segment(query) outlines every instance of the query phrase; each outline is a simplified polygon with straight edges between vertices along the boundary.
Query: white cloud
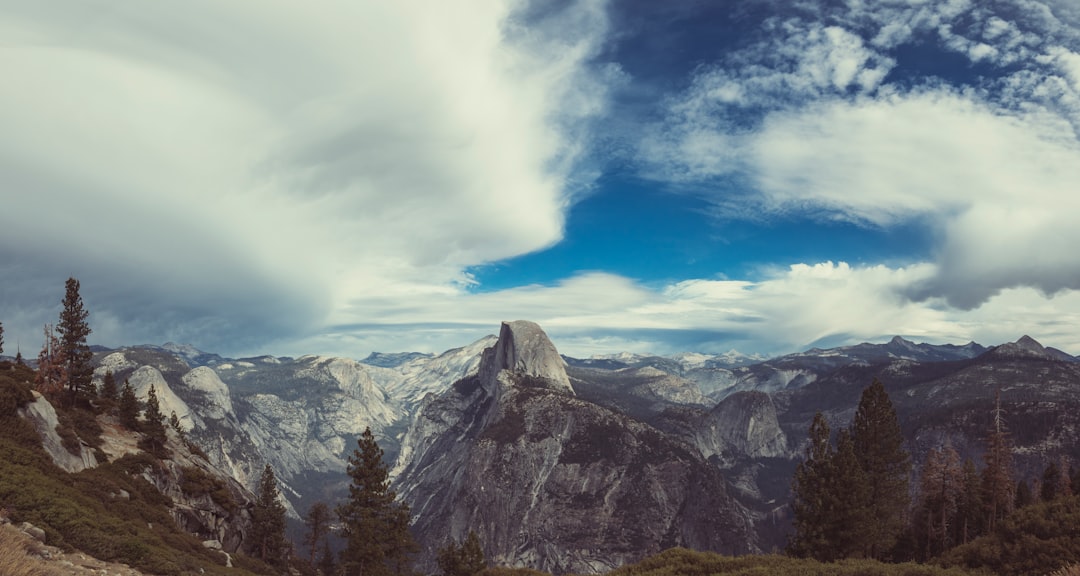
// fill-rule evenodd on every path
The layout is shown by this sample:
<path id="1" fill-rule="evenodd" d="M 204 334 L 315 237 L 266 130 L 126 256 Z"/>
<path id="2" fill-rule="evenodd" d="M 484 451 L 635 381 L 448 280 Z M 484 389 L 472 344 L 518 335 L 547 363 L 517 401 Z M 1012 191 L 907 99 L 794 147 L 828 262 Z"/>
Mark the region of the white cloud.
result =
<path id="1" fill-rule="evenodd" d="M 111 328 L 96 336 L 192 339 L 221 350 L 245 349 L 264 340 L 343 321 L 354 299 L 437 293 L 464 281 L 463 268 L 540 249 L 561 239 L 564 213 L 573 196 L 583 128 L 604 109 L 610 70 L 595 71 L 590 61 L 607 32 L 603 1 L 581 0 L 522 20 L 525 3 L 479 0 L 467 6 L 424 2 L 329 2 L 318 6 L 276 1 L 254 4 L 195 1 L 181 4 L 108 2 L 92 6 L 54 8 L 39 2 L 0 1 L 0 62 L 9 80 L 0 87 L 0 172 L 5 176 L 4 210 L 0 211 L 0 268 L 60 286 L 68 274 L 82 279 L 85 299 Z M 20 293 L 8 282 L 0 291 L 5 313 L 55 302 L 47 288 Z M 36 336 L 38 328 L 31 324 L 17 327 Z"/>
<path id="2" fill-rule="evenodd" d="M 765 213 L 823 214 L 883 228 L 915 220 L 930 223 L 937 233 L 935 273 L 908 286 L 904 293 L 919 299 L 942 297 L 952 306 L 975 308 L 1003 290 L 1028 286 L 1049 295 L 1080 288 L 1080 260 L 1069 247 L 1080 241 L 1072 216 L 1080 207 L 1074 188 L 1080 177 L 1080 60 L 1069 46 L 1080 46 L 1079 32 L 1045 4 L 1028 0 L 992 7 L 959 0 L 951 2 L 852 3 L 846 12 L 821 11 L 822 20 L 850 27 L 792 20 L 786 25 L 825 32 L 824 37 L 855 40 L 827 44 L 845 49 L 822 52 L 801 45 L 798 66 L 768 70 L 754 64 L 768 60 L 755 45 L 699 74 L 691 88 L 671 100 L 665 121 L 656 125 L 642 149 L 650 177 L 699 184 L 703 190 L 716 178 L 734 176 L 750 185 L 735 203 L 727 186 L 711 198 L 732 217 L 742 217 L 752 206 Z M 893 64 L 888 51 L 917 37 L 965 55 L 971 62 L 1003 67 L 999 78 L 985 81 L 979 86 L 948 86 L 942 78 L 928 78 L 910 85 L 890 85 L 878 79 L 855 91 L 829 89 L 825 78 L 842 79 L 831 88 L 853 84 L 851 70 L 888 71 Z M 770 45 L 774 54 L 787 54 L 784 46 L 799 46 L 785 35 L 783 43 Z M 718 96 L 732 92 L 730 85 L 737 85 L 738 100 Z M 784 78 L 785 91 L 775 90 L 776 78 Z M 858 38 L 874 38 L 866 48 Z"/>
<path id="3" fill-rule="evenodd" d="M 840 345 L 869 341 L 882 342 L 897 334 L 927 342 L 999 344 L 1028 334 L 1067 351 L 1080 352 L 1080 292 L 1069 292 L 1048 300 L 1044 295 L 1028 288 L 1005 289 L 977 309 L 964 310 L 946 306 L 938 297 L 914 302 L 903 295 L 910 287 L 939 275 L 936 264 L 924 263 L 901 267 L 879 265 L 856 267 L 843 263 L 823 262 L 766 271 L 760 280 L 685 280 L 652 289 L 613 275 L 595 273 L 582 275 L 551 286 L 532 286 L 476 295 L 464 291 L 393 306 L 375 305 L 361 315 L 373 323 L 362 327 L 343 326 L 339 333 L 320 336 L 309 344 L 318 349 L 381 349 L 417 349 L 438 352 L 496 332 L 500 321 L 522 318 L 538 321 L 562 353 L 578 357 L 623 351 L 670 353 L 686 350 L 719 353 L 730 349 L 777 354 L 800 351 L 816 344 Z M 430 318 L 447 318 L 445 323 L 431 324 Z"/>

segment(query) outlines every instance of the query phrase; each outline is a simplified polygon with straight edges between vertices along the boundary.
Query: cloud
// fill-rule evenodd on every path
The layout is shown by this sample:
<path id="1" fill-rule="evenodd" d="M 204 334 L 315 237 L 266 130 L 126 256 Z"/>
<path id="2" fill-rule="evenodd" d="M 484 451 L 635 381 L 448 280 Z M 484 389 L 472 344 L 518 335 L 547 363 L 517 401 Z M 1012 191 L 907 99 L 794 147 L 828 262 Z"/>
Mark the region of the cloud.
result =
<path id="1" fill-rule="evenodd" d="M 523 3 L 481 0 L 466 7 L 420 2 L 329 2 L 316 7 L 273 1 L 254 6 L 198 1 L 180 5 L 113 2 L 87 7 L 56 8 L 35 2 L 0 2 L 0 62 L 11 81 L 0 87 L 0 167 L 6 192 L 0 218 L 0 303 L 9 337 L 16 332 L 36 335 L 61 298 L 63 279 L 79 276 L 102 343 L 182 339 L 224 352 L 256 349 L 263 343 L 354 319 L 347 310 L 354 299 L 437 292 L 464 281 L 464 268 L 541 249 L 561 239 L 565 212 L 581 183 L 581 132 L 605 107 L 608 76 L 617 72 L 590 63 L 607 31 L 603 2 L 583 0 L 537 11 Z"/>
<path id="2" fill-rule="evenodd" d="M 371 321 L 364 325 L 344 325 L 308 343 L 312 349 L 416 349 L 437 352 L 496 333 L 500 321 L 523 318 L 539 322 L 562 353 L 578 357 L 623 351 L 670 353 L 681 351 L 724 352 L 733 349 L 771 354 L 789 353 L 827 342 L 827 346 L 872 341 L 883 342 L 897 334 L 924 342 L 959 343 L 975 340 L 985 344 L 999 344 L 1028 333 L 1064 350 L 1080 351 L 1080 333 L 1074 329 L 1080 319 L 1080 292 L 1071 291 L 1050 299 L 1030 288 L 1004 289 L 976 309 L 965 310 L 947 306 L 939 297 L 913 301 L 903 294 L 911 286 L 935 277 L 939 272 L 935 264 L 925 263 L 902 267 L 824 262 L 764 270 L 759 280 L 689 280 L 649 287 L 622 277 L 601 273 L 583 274 L 552 285 L 536 285 L 480 294 L 462 291 L 433 298 L 381 303 L 367 302 L 370 308 L 357 315 Z M 433 323 L 430 318 L 445 318 L 446 322 Z"/>
<path id="3" fill-rule="evenodd" d="M 1080 207 L 1073 190 L 1080 179 L 1080 58 L 1080 35 L 1074 12 L 1056 12 L 1046 3 L 1023 1 L 989 6 L 963 1 L 939 3 L 849 3 L 850 11 L 832 12 L 822 7 L 812 15 L 785 20 L 779 25 L 803 34 L 769 35 L 697 74 L 690 88 L 670 99 L 664 121 L 654 125 L 641 150 L 648 177 L 691 185 L 734 219 L 756 212 L 764 215 L 794 214 L 845 220 L 885 228 L 915 220 L 929 223 L 937 235 L 934 273 L 911 283 L 901 292 L 917 300 L 941 298 L 951 306 L 968 309 L 983 305 L 1003 290 L 1028 286 L 1047 295 L 1080 288 L 1080 260 L 1071 249 L 1080 239 L 1071 218 Z M 892 51 L 903 44 L 928 42 L 996 71 L 973 84 L 949 85 L 944 78 L 929 76 L 902 84 L 889 81 L 887 74 L 896 63 Z M 746 184 L 740 192 L 715 184 L 727 178 Z M 846 39 L 811 46 L 817 30 L 829 32 L 816 38 Z"/>

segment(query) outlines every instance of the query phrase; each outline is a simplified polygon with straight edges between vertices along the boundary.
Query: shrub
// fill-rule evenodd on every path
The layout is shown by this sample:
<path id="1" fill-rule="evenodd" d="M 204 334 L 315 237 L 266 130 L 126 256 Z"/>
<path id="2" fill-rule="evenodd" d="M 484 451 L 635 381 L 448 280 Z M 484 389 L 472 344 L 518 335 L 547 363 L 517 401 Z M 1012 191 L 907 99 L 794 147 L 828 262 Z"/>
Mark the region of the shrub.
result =
<path id="1" fill-rule="evenodd" d="M 1045 574 L 1071 563 L 1080 562 L 1080 497 L 1071 497 L 1026 507 L 1015 512 L 1003 521 L 995 532 L 953 549 L 942 556 L 939 561 L 946 566 L 963 566 L 971 568 L 984 568 L 1003 575 Z"/>

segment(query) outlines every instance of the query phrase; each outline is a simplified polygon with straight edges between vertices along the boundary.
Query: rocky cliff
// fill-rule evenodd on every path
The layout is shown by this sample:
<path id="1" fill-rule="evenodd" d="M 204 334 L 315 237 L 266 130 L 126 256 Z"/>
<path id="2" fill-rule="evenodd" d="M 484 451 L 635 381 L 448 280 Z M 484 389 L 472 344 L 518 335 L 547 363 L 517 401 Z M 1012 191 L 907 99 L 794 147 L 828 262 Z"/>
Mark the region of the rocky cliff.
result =
<path id="1" fill-rule="evenodd" d="M 747 512 L 728 496 L 724 477 L 691 447 L 638 420 L 575 396 L 561 359 L 540 327 L 530 322 L 503 323 L 497 344 L 485 350 L 478 374 L 458 381 L 446 392 L 427 401 L 405 439 L 396 487 L 413 510 L 415 531 L 422 542 L 437 543 L 446 538 L 462 539 L 470 529 L 478 532 L 489 558 L 497 564 L 532 567 L 554 572 L 598 573 L 674 545 L 736 553 L 755 551 L 752 524 Z M 422 567 L 431 567 L 430 551 L 421 560 Z"/>

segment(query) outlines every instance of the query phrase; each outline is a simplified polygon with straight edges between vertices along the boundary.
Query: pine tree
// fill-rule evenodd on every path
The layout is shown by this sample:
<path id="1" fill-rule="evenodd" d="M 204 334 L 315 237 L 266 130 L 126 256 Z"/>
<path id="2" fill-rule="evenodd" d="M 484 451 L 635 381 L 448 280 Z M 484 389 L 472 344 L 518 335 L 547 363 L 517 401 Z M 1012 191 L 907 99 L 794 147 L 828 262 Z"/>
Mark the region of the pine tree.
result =
<path id="1" fill-rule="evenodd" d="M 0 354 L 4 353 L 3 352 L 3 342 L 4 344 L 3 335 L 3 325 L 1 321 L 0 324 Z"/>
<path id="2" fill-rule="evenodd" d="M 332 576 L 338 573 L 333 552 L 330 547 L 329 540 L 324 540 L 323 548 L 317 567 L 318 571 L 324 576 Z"/>
<path id="3" fill-rule="evenodd" d="M 266 464 L 260 478 L 256 501 L 252 511 L 252 539 L 256 556 L 272 566 L 284 567 L 288 559 L 288 545 L 285 535 L 286 522 L 285 518 L 286 512 L 284 505 L 280 502 L 276 478 L 270 465 Z"/>
<path id="4" fill-rule="evenodd" d="M 304 543 L 308 545 L 310 553 L 309 563 L 314 567 L 316 563 L 316 554 L 320 544 L 325 540 L 329 532 L 331 516 L 329 508 L 326 503 L 319 501 L 312 505 L 304 519 L 308 532 L 305 538 Z"/>
<path id="5" fill-rule="evenodd" d="M 1025 480 L 1018 481 L 1015 493 L 1014 505 L 1014 509 L 1018 510 L 1034 503 L 1034 497 L 1029 483 Z"/>
<path id="6" fill-rule="evenodd" d="M 70 277 L 66 282 L 66 289 L 59 323 L 55 329 L 60 336 L 60 346 L 64 355 L 66 374 L 65 388 L 68 394 L 68 405 L 74 405 L 81 395 L 89 394 L 92 383 L 93 368 L 91 364 L 92 354 L 87 343 L 87 338 L 91 332 L 87 319 L 89 314 L 84 308 L 83 301 L 79 293 L 80 286 L 79 281 Z"/>
<path id="7" fill-rule="evenodd" d="M 1012 451 L 1005 426 L 1000 399 L 1000 389 L 995 393 L 994 428 L 988 438 L 986 452 L 984 456 L 985 467 L 982 476 L 982 487 L 985 519 L 984 526 L 987 532 L 994 531 L 998 522 L 1011 512 L 1015 503 L 1015 484 L 1012 462 Z"/>
<path id="8" fill-rule="evenodd" d="M 49 324 L 43 327 L 44 337 L 43 345 L 38 357 L 38 368 L 35 378 L 36 389 L 51 401 L 60 402 L 67 380 L 67 364 L 66 357 L 55 331 Z"/>
<path id="9" fill-rule="evenodd" d="M 818 412 L 812 422 L 806 460 L 797 467 L 793 488 L 796 496 L 793 503 L 795 534 L 788 551 L 791 555 L 829 561 L 861 554 L 870 521 L 869 510 L 869 492 L 867 479 L 857 459 L 853 439 L 846 429 L 837 434 L 837 445 L 834 451 L 829 441 L 830 431 L 824 416 Z"/>
<path id="10" fill-rule="evenodd" d="M 962 472 L 962 487 L 963 491 L 959 507 L 954 542 L 958 544 L 965 544 L 981 534 L 980 528 L 983 506 L 979 475 L 975 463 L 969 458 L 964 461 Z"/>
<path id="11" fill-rule="evenodd" d="M 954 546 L 953 536 L 963 494 L 963 474 L 958 453 L 950 446 L 929 452 L 920 477 L 920 498 L 916 524 L 917 539 L 922 545 L 923 559 L 929 559 Z"/>
<path id="12" fill-rule="evenodd" d="M 128 380 L 126 379 L 120 395 L 118 406 L 118 416 L 122 425 L 132 431 L 139 431 L 141 427 L 138 419 L 140 412 L 138 400 L 133 389 Z"/>
<path id="13" fill-rule="evenodd" d="M 1043 473 L 1039 496 L 1041 501 L 1046 502 L 1050 502 L 1056 499 L 1070 496 L 1072 493 L 1067 468 L 1052 461 L 1046 468 Z"/>
<path id="14" fill-rule="evenodd" d="M 437 553 L 437 563 L 444 576 L 474 576 L 487 567 L 487 566 L 478 535 L 471 529 L 465 540 L 460 545 L 454 541 L 450 541 L 446 546 L 439 549 Z"/>
<path id="15" fill-rule="evenodd" d="M 358 447 L 350 457 L 347 472 L 351 479 L 348 499 L 336 508 L 346 542 L 346 548 L 342 553 L 342 563 L 347 576 L 384 576 L 407 573 L 407 556 L 417 548 L 408 530 L 408 507 L 395 501 L 397 495 L 389 489 L 388 467 L 382 462 L 383 454 L 368 427 L 358 441 Z"/>
<path id="16" fill-rule="evenodd" d="M 144 435 L 140 445 L 149 452 L 160 458 L 168 457 L 168 451 L 166 447 L 167 436 L 164 424 L 164 419 L 157 396 L 155 388 L 152 384 L 147 393 L 146 407 L 144 411 L 144 419 L 140 428 Z"/>
<path id="17" fill-rule="evenodd" d="M 805 452 L 805 459 L 797 466 L 792 484 L 793 496 L 792 506 L 793 514 L 794 535 L 788 546 L 788 553 L 797 557 L 812 557 L 820 559 L 824 551 L 829 545 L 826 529 L 828 510 L 826 505 L 831 477 L 831 462 L 833 454 L 830 443 L 830 428 L 822 413 L 816 413 L 809 429 L 809 444 Z"/>
<path id="18" fill-rule="evenodd" d="M 851 428 L 855 452 L 869 487 L 870 516 L 876 520 L 867 527 L 863 555 L 881 560 L 888 554 L 905 528 L 907 511 L 910 505 L 909 478 L 911 467 L 910 456 L 903 446 L 904 440 L 896 413 L 883 384 L 875 379 L 871 385 L 863 391 Z"/>
<path id="19" fill-rule="evenodd" d="M 1059 496 L 1065 498 L 1071 497 L 1074 493 L 1072 489 L 1072 468 L 1066 456 L 1062 453 L 1059 463 L 1058 492 Z"/>
<path id="20" fill-rule="evenodd" d="M 827 560 L 864 556 L 869 545 L 868 539 L 873 533 L 874 525 L 881 520 L 872 516 L 871 486 L 869 479 L 859 460 L 853 435 L 847 430 L 841 430 L 837 435 L 837 446 L 832 468 L 833 477 L 830 482 L 831 494 L 830 500 L 834 503 L 827 532 L 833 549 L 832 556 Z"/>
<path id="21" fill-rule="evenodd" d="M 107 370 L 104 376 L 99 398 L 103 409 L 108 412 L 115 406 L 118 400 L 119 392 L 114 376 L 111 370 Z"/>

